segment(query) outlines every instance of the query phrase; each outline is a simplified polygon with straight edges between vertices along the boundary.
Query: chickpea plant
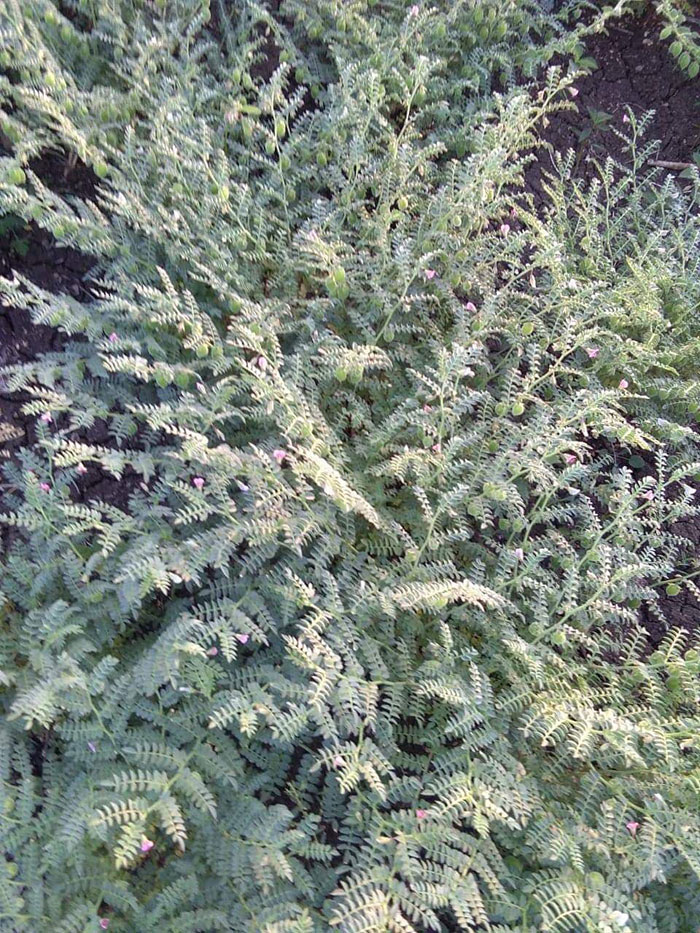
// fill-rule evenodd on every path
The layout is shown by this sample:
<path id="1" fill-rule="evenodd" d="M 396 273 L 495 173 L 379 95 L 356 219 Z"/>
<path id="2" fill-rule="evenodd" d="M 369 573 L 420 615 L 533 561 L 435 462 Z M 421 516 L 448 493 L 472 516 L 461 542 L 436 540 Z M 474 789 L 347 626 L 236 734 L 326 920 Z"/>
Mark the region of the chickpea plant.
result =
<path id="1" fill-rule="evenodd" d="M 19 271 L 0 277 L 1 304 L 59 332 L 58 350 L 2 365 L 3 392 L 20 404 L 33 439 L 2 467 L 0 604 L 0 928 L 14 933 L 170 930 L 276 933 L 478 931 L 522 933 L 684 933 L 700 917 L 699 656 L 695 636 L 666 618 L 669 603 L 698 599 L 698 563 L 678 523 L 697 516 L 700 304 L 697 172 L 684 186 L 644 168 L 653 149 L 644 116 L 624 123 L 630 166 L 604 162 L 589 185 L 573 177 L 573 152 L 558 155 L 537 207 L 524 189 L 524 174 L 544 118 L 572 105 L 584 36 L 624 10 L 548 13 L 539 2 L 448 0 L 430 4 L 284 0 L 279 4 L 189 0 L 5 0 L 0 9 L 0 212 L 91 259 L 81 297 L 41 287 Z M 65 193 L 42 168 L 44 154 L 69 161 L 91 194 Z"/>

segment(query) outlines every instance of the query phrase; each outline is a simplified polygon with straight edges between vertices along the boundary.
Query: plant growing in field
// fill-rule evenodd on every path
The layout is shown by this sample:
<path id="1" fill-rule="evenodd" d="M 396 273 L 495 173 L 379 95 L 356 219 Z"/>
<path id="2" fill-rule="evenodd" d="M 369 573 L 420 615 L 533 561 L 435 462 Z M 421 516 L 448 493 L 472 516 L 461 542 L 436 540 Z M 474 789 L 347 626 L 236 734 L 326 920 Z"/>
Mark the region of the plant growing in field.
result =
<path id="1" fill-rule="evenodd" d="M 631 170 L 608 163 L 588 189 L 571 177 L 571 155 L 559 160 L 540 213 L 523 192 L 523 176 L 541 119 L 566 103 L 571 77 L 543 66 L 581 41 L 536 4 L 445 3 L 432 6 L 283 2 L 275 15 L 259 4 L 77 2 L 67 17 L 46 0 L 8 0 L 0 14 L 2 127 L 13 148 L 0 162 L 0 214 L 19 216 L 94 258 L 85 301 L 46 291 L 20 275 L 0 279 L 2 300 L 63 333 L 61 349 L 2 373 L 35 425 L 37 441 L 5 469 L 3 525 L 15 531 L 3 558 L 0 631 L 2 839 L 0 918 L 16 933 L 58 930 L 295 931 L 683 931 L 698 914 L 698 654 L 687 634 L 670 630 L 650 654 L 638 613 L 641 604 L 663 624 L 659 594 L 697 593 L 697 566 L 673 522 L 696 513 L 699 257 L 695 196 L 642 176 L 644 124 L 630 123 Z M 94 199 L 59 196 L 32 166 L 46 150 L 72 155 L 94 170 Z M 77 495 L 87 469 L 126 492 L 119 502 Z"/>

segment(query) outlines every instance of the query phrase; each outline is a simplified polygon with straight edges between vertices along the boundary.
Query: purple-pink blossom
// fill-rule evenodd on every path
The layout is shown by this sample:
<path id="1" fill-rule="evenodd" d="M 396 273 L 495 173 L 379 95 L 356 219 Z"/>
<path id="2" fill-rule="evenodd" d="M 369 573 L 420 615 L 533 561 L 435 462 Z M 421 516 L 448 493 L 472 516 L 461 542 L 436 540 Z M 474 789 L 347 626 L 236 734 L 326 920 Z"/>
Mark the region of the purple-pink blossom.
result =
<path id="1" fill-rule="evenodd" d="M 569 91 L 572 97 L 574 97 L 578 96 L 579 92 L 577 88 L 573 86 L 569 88 Z"/>
<path id="2" fill-rule="evenodd" d="M 635 837 L 638 829 L 640 825 L 637 821 L 630 821 L 626 823 L 626 828 L 630 833 L 632 837 Z"/>
<path id="3" fill-rule="evenodd" d="M 600 349 L 597 347 L 591 347 L 586 349 L 586 352 L 590 359 L 595 359 L 599 355 Z"/>
<path id="4" fill-rule="evenodd" d="M 204 487 L 205 483 L 205 479 L 200 476 L 195 476 L 192 481 L 193 486 L 199 490 L 200 490 Z"/>
<path id="5" fill-rule="evenodd" d="M 628 123 L 630 122 L 629 117 L 627 114 L 624 114 L 622 118 L 622 122 L 624 123 Z"/>
<path id="6" fill-rule="evenodd" d="M 48 411 L 41 414 L 40 419 L 43 423 L 51 423 L 53 420 L 52 415 Z"/>
<path id="7" fill-rule="evenodd" d="M 578 459 L 576 455 L 571 453 L 565 453 L 564 456 L 564 461 L 569 465 L 576 463 Z"/>
<path id="8" fill-rule="evenodd" d="M 477 309 L 476 305 L 471 301 L 468 301 L 465 306 L 468 311 L 472 313 L 476 313 Z"/>
<path id="9" fill-rule="evenodd" d="M 412 17 L 416 17 L 419 15 L 420 9 L 419 5 L 415 4 L 410 7 L 409 13 Z"/>
<path id="10" fill-rule="evenodd" d="M 337 768 L 341 768 L 344 764 L 344 760 L 341 755 L 336 755 L 333 760 L 333 765 Z"/>
<path id="11" fill-rule="evenodd" d="M 107 918 L 100 918 L 99 923 L 100 929 L 104 930 L 108 929 L 110 922 L 111 921 Z"/>
<path id="12" fill-rule="evenodd" d="M 285 459 L 287 455 L 286 451 L 281 449 L 275 449 L 272 453 L 272 457 L 276 460 L 278 464 L 282 464 Z"/>
<path id="13" fill-rule="evenodd" d="M 653 490 L 649 489 L 642 493 L 641 492 L 641 497 L 645 499 L 650 501 L 654 499 L 654 494 Z"/>
<path id="14" fill-rule="evenodd" d="M 511 229 L 509 224 L 508 223 L 504 223 L 500 225 L 499 229 L 500 233 L 504 236 L 508 235 Z"/>
<path id="15" fill-rule="evenodd" d="M 440 442 L 436 442 L 432 447 L 432 451 L 436 454 L 440 454 L 442 451 L 442 447 Z"/>
<path id="16" fill-rule="evenodd" d="M 87 741 L 87 746 L 90 752 L 92 753 L 96 753 L 97 749 L 95 743 L 91 741 Z"/>
<path id="17" fill-rule="evenodd" d="M 437 274 L 436 270 L 429 268 L 424 270 L 424 275 L 427 280 L 432 280 Z"/>
<path id="18" fill-rule="evenodd" d="M 144 836 L 142 839 L 140 846 L 140 852 L 147 853 L 154 847 L 155 843 L 151 840 Z"/>
<path id="19" fill-rule="evenodd" d="M 40 484 L 39 482 L 39 488 L 44 492 L 49 492 L 51 488 L 49 483 L 45 482 L 41 482 Z"/>
<path id="20" fill-rule="evenodd" d="M 246 644 L 250 637 L 248 633 L 236 633 L 235 638 L 242 644 Z"/>
<path id="21" fill-rule="evenodd" d="M 424 819 L 428 816 L 428 812 L 426 809 L 418 808 L 420 809 L 416 809 L 416 816 L 418 820 L 420 820 Z"/>
<path id="22" fill-rule="evenodd" d="M 212 657 L 216 657 L 218 654 L 218 649 L 216 646 L 212 646 L 206 652 L 207 656 Z"/>
<path id="23" fill-rule="evenodd" d="M 88 471 L 87 467 L 82 463 L 79 463 L 76 468 L 76 472 L 80 475 L 85 475 Z"/>
<path id="24" fill-rule="evenodd" d="M 629 382 L 625 379 L 624 378 L 620 380 L 619 385 L 619 389 L 624 390 L 628 388 L 629 386 Z"/>
<path id="25" fill-rule="evenodd" d="M 428 413 L 432 412 L 432 408 L 433 407 L 428 404 L 424 404 L 422 408 L 423 412 Z"/>
<path id="26" fill-rule="evenodd" d="M 108 340 L 112 343 L 113 343 L 117 342 L 118 338 L 117 332 L 113 332 L 109 334 Z"/>
<path id="27" fill-rule="evenodd" d="M 514 554 L 517 559 L 517 560 L 522 561 L 524 558 L 524 552 L 523 548 L 519 547 L 515 549 Z"/>
<path id="28" fill-rule="evenodd" d="M 256 360 L 256 364 L 261 371 L 266 371 L 267 367 L 267 359 L 263 356 L 258 356 Z"/>

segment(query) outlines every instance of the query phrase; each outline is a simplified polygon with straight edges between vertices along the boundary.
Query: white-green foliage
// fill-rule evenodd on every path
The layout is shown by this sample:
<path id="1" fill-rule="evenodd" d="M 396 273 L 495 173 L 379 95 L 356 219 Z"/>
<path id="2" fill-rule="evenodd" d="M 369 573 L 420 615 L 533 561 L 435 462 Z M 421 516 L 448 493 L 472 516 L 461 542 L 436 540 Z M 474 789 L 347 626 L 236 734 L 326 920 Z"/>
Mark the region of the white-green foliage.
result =
<path id="1" fill-rule="evenodd" d="M 2 301 L 63 332 L 63 349 L 4 371 L 7 388 L 37 421 L 37 441 L 5 469 L 3 521 L 12 537 L 2 564 L 0 624 L 1 929 L 16 933 L 96 931 L 101 916 L 115 933 L 390 931 L 689 931 L 700 913 L 698 654 L 682 631 L 672 629 L 651 656 L 637 607 L 663 627 L 657 595 L 682 587 L 697 595 L 693 563 L 672 523 L 694 512 L 692 477 L 700 471 L 694 413 L 700 408 L 699 246 L 696 197 L 658 176 L 642 178 L 644 125 L 628 124 L 633 169 L 607 164 L 590 188 L 572 180 L 566 158 L 555 165 L 539 209 L 523 194 L 522 177 L 540 118 L 567 103 L 572 77 L 541 69 L 555 52 L 581 56 L 580 36 L 527 2 L 425 4 L 285 0 L 273 17 L 262 4 L 189 1 L 72 0 L 70 20 L 47 0 L 5 0 L 0 15 L 2 129 L 10 149 L 0 162 L 0 206 L 94 258 L 89 300 L 47 292 L 21 276 L 0 280 Z M 100 176 L 93 200 L 55 193 L 31 160 L 48 150 L 84 161 Z M 105 475 L 105 500 L 75 501 L 84 465 Z"/>

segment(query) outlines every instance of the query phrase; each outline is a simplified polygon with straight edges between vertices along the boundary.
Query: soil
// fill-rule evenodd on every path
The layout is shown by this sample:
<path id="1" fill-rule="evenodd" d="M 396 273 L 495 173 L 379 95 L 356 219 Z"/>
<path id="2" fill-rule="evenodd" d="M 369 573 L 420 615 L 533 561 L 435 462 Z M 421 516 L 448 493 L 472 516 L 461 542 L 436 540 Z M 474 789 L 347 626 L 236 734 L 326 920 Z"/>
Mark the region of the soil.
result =
<path id="1" fill-rule="evenodd" d="M 576 174 L 583 177 L 595 176 L 595 160 L 602 162 L 608 156 L 625 162 L 625 142 L 616 132 L 627 133 L 630 127 L 622 121 L 629 108 L 637 117 L 652 109 L 655 113 L 646 133 L 645 140 L 657 139 L 661 143 L 654 158 L 665 161 L 690 162 L 695 151 L 700 149 L 700 76 L 690 80 L 678 67 L 668 50 L 668 43 L 658 39 L 663 23 L 651 9 L 643 15 L 618 21 L 605 33 L 590 37 L 585 54 L 595 59 L 599 67 L 576 81 L 576 110 L 564 111 L 554 117 L 542 133 L 542 139 L 556 151 L 564 153 L 571 148 L 577 153 Z M 528 174 L 528 187 L 538 202 L 541 198 L 541 172 L 552 167 L 552 154 L 542 148 Z"/>

